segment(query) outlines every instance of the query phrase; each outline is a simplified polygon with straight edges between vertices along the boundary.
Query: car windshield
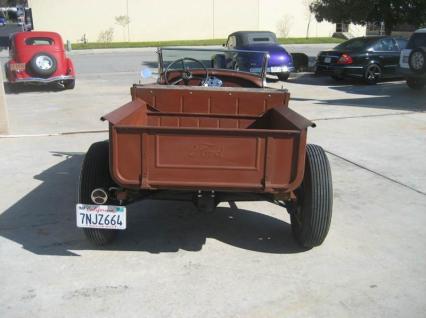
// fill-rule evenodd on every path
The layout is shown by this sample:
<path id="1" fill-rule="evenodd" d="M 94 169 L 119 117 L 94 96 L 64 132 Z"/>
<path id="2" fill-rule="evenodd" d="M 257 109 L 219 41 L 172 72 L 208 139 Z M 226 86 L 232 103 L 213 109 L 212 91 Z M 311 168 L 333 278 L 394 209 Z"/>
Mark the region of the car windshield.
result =
<path id="1" fill-rule="evenodd" d="M 407 48 L 410 49 L 414 49 L 420 47 L 426 47 L 426 33 L 416 33 L 412 35 L 408 43 Z"/>
<path id="2" fill-rule="evenodd" d="M 336 50 L 342 50 L 353 51 L 365 49 L 378 39 L 368 38 L 355 38 L 350 40 L 349 40 L 342 43 L 335 47 Z"/>
<path id="3" fill-rule="evenodd" d="M 159 60 L 160 74 L 167 70 L 198 69 L 215 69 L 232 70 L 242 72 L 248 72 L 258 76 L 263 76 L 267 62 L 267 52 L 255 51 L 228 50 L 218 49 L 207 49 L 175 48 L 159 48 Z"/>

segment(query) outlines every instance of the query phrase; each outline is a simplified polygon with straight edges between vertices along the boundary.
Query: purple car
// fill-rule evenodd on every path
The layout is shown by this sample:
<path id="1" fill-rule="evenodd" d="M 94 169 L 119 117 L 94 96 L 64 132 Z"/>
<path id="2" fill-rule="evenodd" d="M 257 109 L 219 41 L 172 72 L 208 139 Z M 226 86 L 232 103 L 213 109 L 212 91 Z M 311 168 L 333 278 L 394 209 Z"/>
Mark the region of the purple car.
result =
<path id="1" fill-rule="evenodd" d="M 233 50 L 256 51 L 264 51 L 269 53 L 269 60 L 267 68 L 267 73 L 270 74 L 277 75 L 280 81 L 285 81 L 288 79 L 290 74 L 294 69 L 292 56 L 281 46 L 278 44 L 276 35 L 272 32 L 266 31 L 238 31 L 229 35 L 227 42 L 224 46 Z M 240 55 L 239 61 L 237 63 L 239 69 L 250 71 L 251 67 L 249 66 L 256 64 L 255 61 L 249 61 L 245 60 L 243 55 Z"/>

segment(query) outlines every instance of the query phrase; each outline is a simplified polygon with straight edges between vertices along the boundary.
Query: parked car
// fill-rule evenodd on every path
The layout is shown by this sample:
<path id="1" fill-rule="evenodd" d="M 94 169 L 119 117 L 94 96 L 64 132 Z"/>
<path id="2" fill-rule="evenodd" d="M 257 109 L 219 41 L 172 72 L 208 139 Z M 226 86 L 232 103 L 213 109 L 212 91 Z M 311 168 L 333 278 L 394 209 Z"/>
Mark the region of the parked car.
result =
<path id="1" fill-rule="evenodd" d="M 421 29 L 413 33 L 409 40 L 407 47 L 402 51 L 400 59 L 400 69 L 406 80 L 408 86 L 413 89 L 422 89 L 426 84 L 426 28 Z"/>
<path id="2" fill-rule="evenodd" d="M 12 87 L 18 84 L 49 84 L 54 83 L 65 89 L 73 89 L 75 85 L 75 70 L 71 59 L 66 56 L 62 39 L 58 33 L 52 32 L 21 32 L 12 34 L 10 44 L 10 60 L 5 64 L 6 76 L 8 81 L 8 85 Z"/>
<path id="3" fill-rule="evenodd" d="M 5 26 L 7 22 L 7 20 L 3 12 L 4 11 L 0 11 L 0 26 Z"/>
<path id="4" fill-rule="evenodd" d="M 269 55 L 269 59 L 267 67 L 267 73 L 278 76 L 279 80 L 285 81 L 289 78 L 290 74 L 294 69 L 292 56 L 278 43 L 276 35 L 272 32 L 266 31 L 238 31 L 229 35 L 226 44 L 223 45 L 230 50 L 262 51 L 266 51 Z M 236 61 L 235 67 L 243 70 L 250 71 L 250 61 L 246 59 L 241 59 L 240 61 Z"/>
<path id="5" fill-rule="evenodd" d="M 307 144 L 307 129 L 315 126 L 312 122 L 288 108 L 289 94 L 287 90 L 263 88 L 266 64 L 266 52 L 249 52 L 253 60 L 262 61 L 259 73 L 248 73 L 233 69 L 211 68 L 210 57 L 219 54 L 223 51 L 212 50 L 163 48 L 158 50 L 160 75 L 157 83 L 143 85 L 135 84 L 131 89 L 132 100 L 128 103 L 101 118 L 109 123 L 109 140 L 93 143 L 83 161 L 80 177 L 79 200 L 76 206 L 76 225 L 83 228 L 87 239 L 98 245 L 110 243 L 120 230 L 126 230 L 126 205 L 136 201 L 146 199 L 191 201 L 201 213 L 213 213 L 219 202 L 234 201 L 269 201 L 287 209 L 290 214 L 292 233 L 296 241 L 306 249 L 322 244 L 328 233 L 332 215 L 332 183 L 330 167 L 325 151 L 319 146 Z M 145 211 L 131 211 L 137 214 Z"/>
<path id="6" fill-rule="evenodd" d="M 324 73 L 329 74 L 336 80 L 340 80 L 346 77 L 358 78 L 362 79 L 368 84 L 375 84 L 382 79 L 387 78 L 396 78 L 402 76 L 397 72 L 401 50 L 405 48 L 407 44 L 407 40 L 401 38 L 397 38 L 385 36 L 373 36 L 371 37 L 360 37 L 351 39 L 340 44 L 331 50 L 323 51 L 318 54 L 316 65 L 316 73 L 320 74 Z"/>

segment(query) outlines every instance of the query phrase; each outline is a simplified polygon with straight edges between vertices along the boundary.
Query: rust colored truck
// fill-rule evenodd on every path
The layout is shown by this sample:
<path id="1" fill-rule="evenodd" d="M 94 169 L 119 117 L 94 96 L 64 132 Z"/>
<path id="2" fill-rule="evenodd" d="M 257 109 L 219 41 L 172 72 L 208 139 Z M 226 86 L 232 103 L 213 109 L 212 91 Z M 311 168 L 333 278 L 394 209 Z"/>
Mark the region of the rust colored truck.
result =
<path id="1" fill-rule="evenodd" d="M 162 48 L 158 50 L 159 60 L 159 78 L 157 83 L 146 85 L 136 84 L 131 89 L 132 101 L 101 118 L 109 123 L 109 140 L 95 143 L 90 147 L 83 162 L 80 179 L 79 200 L 76 210 L 77 226 L 84 228 L 84 232 L 89 240 L 100 245 L 107 244 L 114 239 L 118 231 L 126 228 L 126 204 L 143 199 L 176 200 L 191 200 L 200 212 L 211 213 L 221 201 L 267 201 L 280 205 L 290 213 L 292 232 L 297 242 L 306 249 L 322 244 L 328 232 L 332 214 L 332 184 L 330 167 L 326 154 L 320 146 L 307 144 L 307 129 L 316 125 L 287 107 L 290 96 L 287 90 L 264 88 L 268 55 L 264 52 L 235 51 L 233 59 L 243 54 L 245 60 L 251 61 L 252 70 L 241 70 L 233 68 L 212 68 L 215 53 L 211 50 Z"/>

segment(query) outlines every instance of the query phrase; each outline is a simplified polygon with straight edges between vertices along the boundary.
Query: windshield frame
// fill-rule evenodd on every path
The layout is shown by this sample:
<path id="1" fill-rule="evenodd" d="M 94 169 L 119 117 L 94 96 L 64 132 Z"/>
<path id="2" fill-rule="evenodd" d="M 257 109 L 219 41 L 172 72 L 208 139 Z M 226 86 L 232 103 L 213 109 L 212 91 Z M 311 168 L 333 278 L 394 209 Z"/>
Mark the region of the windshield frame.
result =
<path id="1" fill-rule="evenodd" d="M 263 55 L 263 64 L 260 73 L 256 73 L 237 70 L 225 69 L 217 69 L 210 67 L 207 68 L 207 70 L 213 70 L 229 72 L 235 72 L 247 74 L 260 78 L 263 80 L 266 79 L 268 62 L 270 57 L 268 52 L 264 51 L 246 50 L 236 50 L 217 48 L 219 49 L 193 48 L 169 47 L 157 47 L 158 63 L 158 73 L 162 75 L 165 71 L 163 56 L 163 51 L 183 51 L 181 52 L 190 51 L 197 51 L 223 53 L 258 53 Z"/>

